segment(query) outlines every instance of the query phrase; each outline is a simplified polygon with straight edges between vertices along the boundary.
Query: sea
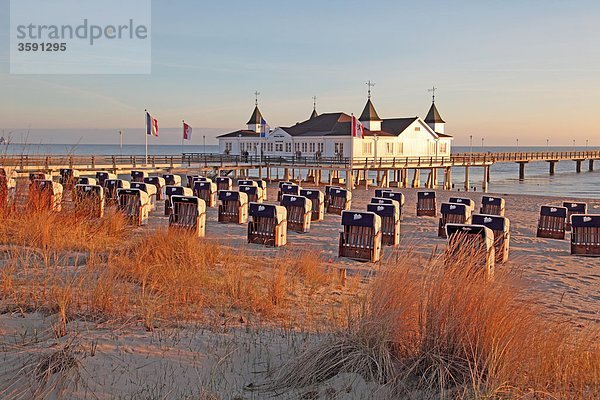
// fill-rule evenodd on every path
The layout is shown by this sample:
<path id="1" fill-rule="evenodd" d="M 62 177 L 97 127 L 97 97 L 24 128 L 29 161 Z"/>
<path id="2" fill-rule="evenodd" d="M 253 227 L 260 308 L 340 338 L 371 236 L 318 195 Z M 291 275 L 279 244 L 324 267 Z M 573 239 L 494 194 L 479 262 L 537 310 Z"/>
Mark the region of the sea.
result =
<path id="1" fill-rule="evenodd" d="M 489 185 L 489 191 L 493 193 L 520 194 L 540 195 L 560 197 L 566 199 L 589 198 L 600 199 L 600 161 L 596 162 L 595 171 L 588 171 L 588 162 L 584 162 L 581 173 L 576 173 L 574 161 L 562 161 L 556 164 L 555 176 L 549 175 L 549 165 L 545 162 L 532 162 L 525 166 L 525 180 L 518 180 L 518 165 L 514 163 L 499 163 L 491 166 L 491 181 Z M 8 154 L 39 155 L 67 154 L 76 155 L 145 155 L 145 145 L 126 145 L 90 144 L 12 144 L 2 145 L 2 152 Z M 218 153 L 219 149 L 217 145 L 148 145 L 148 155 L 179 155 L 183 152 L 190 153 Z M 583 151 L 599 150 L 599 148 L 573 147 L 506 147 L 479 146 L 471 148 L 475 152 L 488 152 L 493 153 L 504 152 Z M 477 190 L 481 190 L 483 175 L 483 168 L 470 168 L 470 184 Z M 464 168 L 455 167 L 453 171 L 453 180 L 456 189 L 463 188 Z M 453 146 L 453 153 L 469 152 L 471 147 Z"/>

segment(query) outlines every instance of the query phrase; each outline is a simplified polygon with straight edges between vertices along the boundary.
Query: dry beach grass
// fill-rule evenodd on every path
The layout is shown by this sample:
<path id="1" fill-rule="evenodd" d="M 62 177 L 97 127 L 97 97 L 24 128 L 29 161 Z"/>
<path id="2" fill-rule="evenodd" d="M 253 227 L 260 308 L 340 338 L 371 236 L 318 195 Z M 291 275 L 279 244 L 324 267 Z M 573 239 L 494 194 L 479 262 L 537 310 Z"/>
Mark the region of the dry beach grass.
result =
<path id="1" fill-rule="evenodd" d="M 390 254 L 369 279 L 350 273 L 346 287 L 340 285 L 337 262 L 332 262 L 317 248 L 246 251 L 217 240 L 201 239 L 162 228 L 129 228 L 121 216 L 109 209 L 104 220 L 89 219 L 66 206 L 60 213 L 16 207 L 0 221 L 0 240 L 3 250 L 0 268 L 0 305 L 4 327 L 0 323 L 0 398 L 114 398 L 262 398 L 278 395 L 287 398 L 593 398 L 600 396 L 600 352 L 597 325 L 581 327 L 542 311 L 538 301 L 532 301 L 515 269 L 499 270 L 492 281 L 470 273 L 473 258 L 459 256 L 450 261 L 437 253 L 425 258 L 406 249 Z M 139 385 L 147 380 L 161 382 L 155 386 Z"/>

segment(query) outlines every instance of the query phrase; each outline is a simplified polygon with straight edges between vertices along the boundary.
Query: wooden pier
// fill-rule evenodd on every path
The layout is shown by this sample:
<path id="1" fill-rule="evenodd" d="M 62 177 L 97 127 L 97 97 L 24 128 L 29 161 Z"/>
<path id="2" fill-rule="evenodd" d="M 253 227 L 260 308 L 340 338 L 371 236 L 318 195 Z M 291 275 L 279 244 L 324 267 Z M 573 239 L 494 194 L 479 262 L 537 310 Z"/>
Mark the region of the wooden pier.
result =
<path id="1" fill-rule="evenodd" d="M 593 151 L 552 152 L 471 153 L 454 154 L 448 157 L 405 157 L 349 158 L 282 157 L 241 156 L 218 154 L 184 153 L 179 155 L 149 156 L 147 160 L 144 156 L 124 156 L 46 155 L 42 156 L 0 155 L 0 166 L 21 175 L 26 175 L 32 172 L 43 172 L 57 174 L 61 169 L 68 168 L 79 170 L 83 175 L 105 170 L 114 173 L 126 174 L 134 170 L 141 170 L 152 173 L 196 171 L 210 175 L 232 175 L 236 177 L 247 177 L 251 171 L 258 171 L 258 178 L 270 180 L 278 179 L 343 185 L 349 188 L 360 186 L 401 187 L 417 187 L 438 188 L 439 174 L 443 174 L 443 189 L 450 190 L 453 186 L 452 168 L 464 167 L 464 190 L 471 189 L 470 172 L 472 168 L 483 168 L 482 190 L 486 192 L 491 178 L 490 167 L 498 163 L 515 163 L 519 165 L 519 179 L 525 179 L 526 165 L 535 162 L 546 162 L 549 166 L 549 173 L 554 175 L 556 163 L 563 161 L 575 162 L 575 172 L 581 172 L 583 163 L 588 160 L 588 170 L 593 171 L 595 161 L 600 160 L 600 151 Z M 375 180 L 369 177 L 375 175 Z"/>

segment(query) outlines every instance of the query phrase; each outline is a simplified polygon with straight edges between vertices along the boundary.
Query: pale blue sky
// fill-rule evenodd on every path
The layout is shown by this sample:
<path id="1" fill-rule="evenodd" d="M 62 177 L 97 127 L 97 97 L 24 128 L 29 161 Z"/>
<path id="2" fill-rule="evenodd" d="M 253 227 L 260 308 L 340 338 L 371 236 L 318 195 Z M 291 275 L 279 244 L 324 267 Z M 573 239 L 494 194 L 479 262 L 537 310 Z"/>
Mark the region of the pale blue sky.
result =
<path id="1" fill-rule="evenodd" d="M 46 138 L 50 142 L 114 143 L 98 131 L 76 131 L 82 128 L 110 129 L 143 127 L 143 109 L 150 109 L 163 127 L 177 127 L 183 117 L 197 128 L 217 128 L 212 132 L 243 127 L 251 112 L 256 88 L 261 92 L 260 107 L 271 126 L 288 125 L 306 119 L 311 112 L 313 94 L 318 96 L 318 112 L 360 113 L 366 99 L 366 80 L 376 81 L 373 91 L 374 103 L 381 117 L 425 116 L 430 103 L 429 86 L 438 86 L 437 104 L 451 134 L 456 135 L 456 144 L 466 144 L 470 135 L 491 145 L 513 145 L 518 136 L 522 145 L 545 145 L 547 137 L 554 145 L 570 145 L 575 138 L 580 145 L 588 138 L 591 145 L 600 146 L 600 124 L 596 120 L 600 106 L 600 1 L 312 1 L 152 1 L 152 75 L 10 75 L 8 47 L 9 0 L 0 0 L 0 129 L 32 129 L 31 141 L 45 141 L 43 129 L 65 128 L 65 133 Z M 177 130 L 161 137 L 159 143 L 180 143 Z"/>

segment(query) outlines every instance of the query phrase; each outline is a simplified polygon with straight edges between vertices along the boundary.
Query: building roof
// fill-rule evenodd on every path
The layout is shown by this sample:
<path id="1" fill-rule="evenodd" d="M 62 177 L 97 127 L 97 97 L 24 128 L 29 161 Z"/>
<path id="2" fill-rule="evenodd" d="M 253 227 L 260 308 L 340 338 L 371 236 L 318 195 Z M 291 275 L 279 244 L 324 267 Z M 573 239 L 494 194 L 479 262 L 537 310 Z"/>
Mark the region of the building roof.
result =
<path id="1" fill-rule="evenodd" d="M 378 115 L 372 103 L 370 97 L 367 101 L 359 119 L 361 121 L 382 121 L 380 117 Z"/>
<path id="2" fill-rule="evenodd" d="M 445 123 L 445 122 L 441 117 L 435 105 L 436 104 L 432 102 L 432 104 L 424 121 L 429 124 L 430 123 Z"/>
<path id="3" fill-rule="evenodd" d="M 412 123 L 418 119 L 418 117 L 409 117 L 407 118 L 400 118 L 386 119 L 382 121 L 382 130 L 398 135 L 408 128 Z"/>
<path id="4" fill-rule="evenodd" d="M 258 107 L 258 105 L 256 105 L 251 117 L 250 118 L 247 123 L 247 125 L 254 124 L 260 125 L 262 121 L 263 117 Z"/>
<path id="5" fill-rule="evenodd" d="M 252 137 L 260 137 L 260 133 L 250 130 L 239 130 L 237 131 L 236 131 L 217 136 L 217 138 L 232 138 L 245 137 L 243 138 Z"/>

